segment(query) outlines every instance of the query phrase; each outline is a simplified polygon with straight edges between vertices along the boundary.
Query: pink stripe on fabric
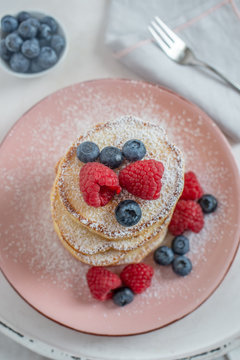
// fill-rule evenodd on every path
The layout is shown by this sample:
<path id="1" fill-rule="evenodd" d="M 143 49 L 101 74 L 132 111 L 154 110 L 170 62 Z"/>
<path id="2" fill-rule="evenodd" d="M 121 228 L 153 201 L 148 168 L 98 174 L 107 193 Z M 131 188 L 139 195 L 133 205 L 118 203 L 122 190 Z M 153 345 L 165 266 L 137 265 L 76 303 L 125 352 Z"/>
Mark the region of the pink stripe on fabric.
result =
<path id="1" fill-rule="evenodd" d="M 113 57 L 117 59 L 118 59 L 126 55 L 137 48 L 142 46 L 153 41 L 153 40 L 149 38 L 149 39 L 142 40 L 129 47 L 122 50 L 113 54 Z"/>
<path id="2" fill-rule="evenodd" d="M 230 3 L 235 13 L 240 20 L 240 12 L 235 3 L 234 0 L 223 0 L 223 1 L 210 8 L 199 15 L 193 18 L 185 23 L 178 26 L 172 29 L 176 32 L 179 32 L 184 29 L 190 26 L 194 23 L 209 15 L 209 14 L 227 4 Z M 113 54 L 114 59 L 120 59 L 134 50 L 147 44 L 153 41 L 154 40 L 149 38 L 149 39 L 142 40 L 120 51 Z"/>
<path id="3" fill-rule="evenodd" d="M 240 11 L 237 6 L 233 0 L 230 0 L 230 2 L 235 13 L 240 20 Z"/>
<path id="4" fill-rule="evenodd" d="M 218 9 L 224 5 L 230 2 L 232 0 L 225 0 L 220 3 L 219 3 L 205 11 L 199 15 L 193 18 L 185 23 L 178 26 L 173 29 L 174 31 L 178 32 L 188 27 L 194 23 L 209 15 L 209 14 Z"/>

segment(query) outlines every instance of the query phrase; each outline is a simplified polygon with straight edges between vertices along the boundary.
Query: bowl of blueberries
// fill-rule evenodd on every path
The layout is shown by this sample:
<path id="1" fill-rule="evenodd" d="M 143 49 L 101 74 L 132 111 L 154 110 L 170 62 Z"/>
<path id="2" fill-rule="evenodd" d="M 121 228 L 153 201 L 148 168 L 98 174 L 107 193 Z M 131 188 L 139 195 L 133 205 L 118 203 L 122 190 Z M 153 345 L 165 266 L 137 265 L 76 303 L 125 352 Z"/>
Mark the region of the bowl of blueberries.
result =
<path id="1" fill-rule="evenodd" d="M 38 12 L 32 12 L 22 11 L 15 16 L 6 15 L 1 18 L 0 39 L 0 63 L 3 69 L 12 74 L 22 77 L 35 77 L 44 74 L 54 68 L 62 61 L 66 52 L 66 36 L 64 31 L 56 19 L 48 15 Z"/>

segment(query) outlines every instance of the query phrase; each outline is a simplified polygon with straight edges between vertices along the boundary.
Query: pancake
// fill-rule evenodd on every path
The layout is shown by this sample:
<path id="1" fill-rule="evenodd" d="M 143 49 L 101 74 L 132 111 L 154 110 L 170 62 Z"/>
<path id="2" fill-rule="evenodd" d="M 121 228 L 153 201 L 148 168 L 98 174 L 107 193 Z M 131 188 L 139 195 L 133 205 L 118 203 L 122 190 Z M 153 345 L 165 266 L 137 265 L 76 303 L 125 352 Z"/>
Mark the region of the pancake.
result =
<path id="1" fill-rule="evenodd" d="M 114 241 L 116 240 L 111 241 L 92 232 L 78 222 L 74 221 L 65 208 L 60 199 L 56 186 L 54 186 L 52 192 L 51 198 L 52 210 L 52 215 L 55 223 L 58 228 L 58 232 L 65 241 L 71 247 L 77 252 L 81 253 L 84 255 L 91 255 L 105 252 L 109 250 L 116 250 L 126 252 L 133 250 L 142 246 L 150 241 L 168 225 L 171 216 L 165 219 L 164 223 L 159 226 L 156 224 L 150 229 L 146 230 L 146 232 L 135 237 Z"/>
<path id="2" fill-rule="evenodd" d="M 114 250 L 109 250 L 105 252 L 101 252 L 97 254 L 89 255 L 85 255 L 81 253 L 76 251 L 75 249 L 70 246 L 59 230 L 58 226 L 54 221 L 54 228 L 57 233 L 59 238 L 64 246 L 74 257 L 82 262 L 92 266 L 106 266 L 121 265 L 131 263 L 136 263 L 141 262 L 144 257 L 148 255 L 151 251 L 155 250 L 163 241 L 165 237 L 167 230 L 167 226 L 163 227 L 160 233 L 159 233 L 150 241 L 141 247 L 125 253 L 120 251 Z"/>
<path id="3" fill-rule="evenodd" d="M 73 221 L 100 236 L 112 241 L 120 241 L 137 237 L 148 233 L 153 233 L 154 229 L 162 225 L 167 218 L 171 215 L 182 192 L 184 181 L 184 166 L 183 157 L 179 149 L 168 141 L 165 131 L 158 125 L 147 123 L 136 117 L 130 115 L 124 116 L 114 121 L 98 125 L 75 141 L 60 162 L 57 176 L 56 187 L 60 199 L 64 207 Z M 115 195 L 113 199 L 105 206 L 97 208 L 89 206 L 84 200 L 79 188 L 79 173 L 81 168 L 84 164 L 77 158 L 76 153 L 77 146 L 82 142 L 87 141 L 93 141 L 99 146 L 100 150 L 107 146 L 114 146 L 121 149 L 125 142 L 131 139 L 139 139 L 144 143 L 147 151 L 146 155 L 143 159 L 154 159 L 162 162 L 164 166 L 164 171 L 162 179 L 162 187 L 159 199 L 155 200 L 144 200 L 136 197 L 123 189 L 119 195 Z M 139 222 L 135 225 L 131 227 L 124 227 L 119 224 L 115 217 L 115 209 L 120 201 L 130 199 L 137 201 L 141 208 L 142 212 L 142 216 Z M 119 168 L 114 170 L 117 173 L 124 167 L 130 163 L 126 159 Z"/>

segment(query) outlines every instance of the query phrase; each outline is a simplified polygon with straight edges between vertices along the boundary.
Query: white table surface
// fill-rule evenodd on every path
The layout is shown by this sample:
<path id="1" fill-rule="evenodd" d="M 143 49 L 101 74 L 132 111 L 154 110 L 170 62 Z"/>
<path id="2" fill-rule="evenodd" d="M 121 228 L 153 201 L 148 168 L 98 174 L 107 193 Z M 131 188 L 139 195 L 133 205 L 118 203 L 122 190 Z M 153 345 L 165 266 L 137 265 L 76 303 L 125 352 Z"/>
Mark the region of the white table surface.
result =
<path id="1" fill-rule="evenodd" d="M 65 1 L 55 0 L 9 0 L 0 2 L 0 12 L 1 16 L 8 13 L 13 14 L 23 10 L 39 10 L 51 14 L 64 24 L 68 24 L 66 30 L 68 38 L 69 49 L 65 60 L 57 69 L 52 71 L 48 75 L 33 79 L 21 79 L 10 75 L 0 70 L 0 107 L 1 111 L 0 132 L 0 139 L 2 139 L 8 130 L 20 116 L 34 104 L 47 95 L 61 88 L 74 83 L 90 79 L 114 77 L 138 79 L 139 78 L 114 59 L 108 49 L 104 46 L 103 37 L 106 20 L 108 1 L 104 0 L 69 0 Z M 11 360 L 15 359 L 34 360 L 47 359 L 39 355 L 34 354 L 30 351 L 15 343 L 4 335 L 0 333 L 0 360 Z M 240 165 L 240 144 L 231 144 L 234 153 Z M 236 351 L 233 355 L 237 360 Z"/>

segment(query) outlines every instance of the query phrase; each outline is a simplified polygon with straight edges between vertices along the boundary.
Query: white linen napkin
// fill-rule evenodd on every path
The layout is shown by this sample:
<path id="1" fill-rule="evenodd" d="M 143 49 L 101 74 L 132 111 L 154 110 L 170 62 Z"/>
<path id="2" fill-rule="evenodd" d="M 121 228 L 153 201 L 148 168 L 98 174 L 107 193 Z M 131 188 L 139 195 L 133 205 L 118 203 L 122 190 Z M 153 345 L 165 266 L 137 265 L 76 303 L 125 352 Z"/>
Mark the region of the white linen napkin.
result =
<path id="1" fill-rule="evenodd" d="M 236 91 L 209 71 L 199 67 L 185 66 L 176 63 L 169 59 L 153 41 L 147 27 L 156 14 L 183 39 L 194 52 L 198 58 L 208 63 L 217 69 L 230 79 L 240 84 L 240 0 L 143 0 L 112 0 L 109 7 L 108 22 L 105 35 L 105 43 L 111 48 L 114 57 L 123 63 L 146 80 L 158 83 L 179 93 L 205 110 L 209 115 L 221 128 L 225 133 L 237 141 L 240 141 L 240 92 Z"/>

